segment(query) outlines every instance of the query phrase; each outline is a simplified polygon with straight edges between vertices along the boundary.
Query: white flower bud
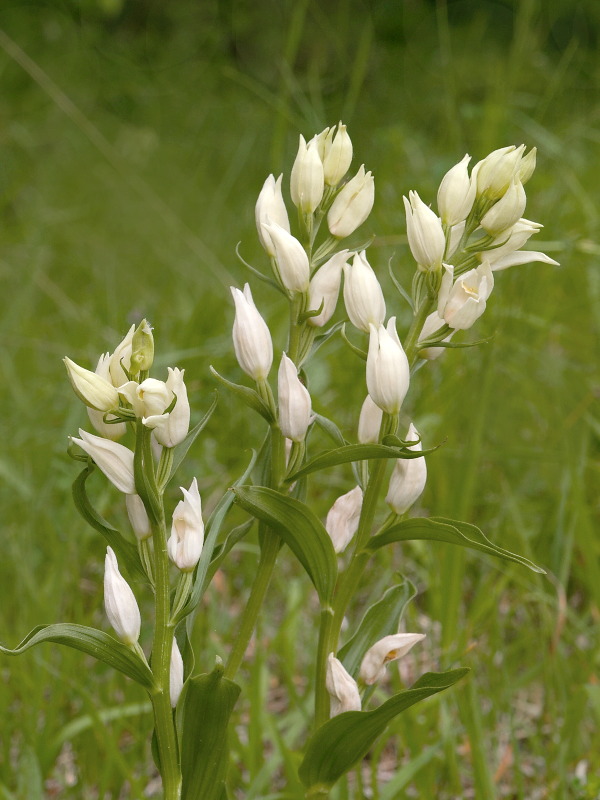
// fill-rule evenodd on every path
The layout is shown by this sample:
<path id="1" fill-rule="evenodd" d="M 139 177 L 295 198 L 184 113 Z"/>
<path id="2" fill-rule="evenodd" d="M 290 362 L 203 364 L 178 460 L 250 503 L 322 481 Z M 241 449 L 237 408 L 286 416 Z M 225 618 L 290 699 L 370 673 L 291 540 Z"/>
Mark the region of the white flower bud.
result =
<path id="1" fill-rule="evenodd" d="M 346 310 L 353 325 L 364 332 L 369 332 L 369 324 L 378 326 L 385 320 L 386 308 L 385 301 L 381 287 L 373 270 L 366 258 L 366 252 L 362 251 L 354 256 L 351 266 L 346 263 L 343 268 L 344 274 L 344 286 L 343 293 Z"/>
<path id="2" fill-rule="evenodd" d="M 76 394 L 85 405 L 98 411 L 106 412 L 116 409 L 119 405 L 119 399 L 117 390 L 110 382 L 96 373 L 79 366 L 66 356 L 63 360 L 66 367 L 69 379 Z"/>
<path id="3" fill-rule="evenodd" d="M 165 382 L 152 378 L 147 378 L 140 384 L 134 381 L 129 381 L 118 388 L 119 393 L 130 403 L 136 416 L 140 418 L 156 414 L 161 414 L 168 406 L 172 399 L 172 395 L 167 387 Z"/>
<path id="4" fill-rule="evenodd" d="M 370 325 L 370 337 L 366 370 L 367 386 L 369 394 L 375 403 L 385 412 L 389 414 L 397 414 L 400 409 L 409 387 L 410 371 L 408 360 L 398 337 L 395 326 L 395 316 L 388 321 L 387 329 L 381 324 L 378 329 L 374 325 Z"/>
<path id="5" fill-rule="evenodd" d="M 117 443 L 89 433 L 79 428 L 80 439 L 71 436 L 71 441 L 83 449 L 94 461 L 98 467 L 117 489 L 125 494 L 136 494 L 134 475 L 134 453 L 127 448 Z"/>
<path id="6" fill-rule="evenodd" d="M 190 407 L 186 387 L 183 379 L 185 370 L 168 367 L 168 379 L 165 384 L 168 393 L 167 400 L 161 411 L 157 410 L 157 413 L 142 417 L 142 421 L 145 426 L 153 430 L 155 438 L 162 446 L 170 448 L 174 447 L 182 442 L 188 434 L 190 421 Z M 173 400 L 176 396 L 175 405 L 170 412 L 164 413 Z"/>
<path id="7" fill-rule="evenodd" d="M 258 197 L 255 208 L 255 219 L 259 240 L 269 256 L 275 256 L 275 248 L 268 233 L 262 227 L 262 223 L 275 223 L 289 232 L 290 228 L 288 216 L 281 190 L 282 174 L 276 181 L 271 173 L 266 180 Z"/>
<path id="8" fill-rule="evenodd" d="M 302 244 L 286 230 L 277 224 L 269 224 L 263 223 L 263 229 L 271 238 L 275 251 L 275 255 L 282 283 L 287 290 L 294 292 L 304 292 L 308 290 L 310 275 L 310 268 L 308 256 Z"/>
<path id="9" fill-rule="evenodd" d="M 345 669 L 340 661 L 331 652 L 328 657 L 326 680 L 326 687 L 331 699 L 331 717 L 334 717 L 341 713 L 349 711 L 361 711 L 361 700 L 357 684 Z"/>
<path id="10" fill-rule="evenodd" d="M 346 174 L 351 164 L 353 153 L 353 149 L 351 140 L 346 130 L 346 126 L 340 121 L 334 138 L 332 128 L 325 139 L 325 146 L 323 160 L 325 183 L 330 186 L 336 186 Z"/>
<path id="11" fill-rule="evenodd" d="M 171 707 L 175 708 L 183 688 L 184 678 L 184 667 L 183 660 L 175 637 L 173 640 L 170 663 L 170 699 Z"/>
<path id="12" fill-rule="evenodd" d="M 117 559 L 113 549 L 108 546 L 105 562 L 104 585 L 104 601 L 106 613 L 110 623 L 120 639 L 126 644 L 131 645 L 135 644 L 139 639 L 141 624 L 141 620 L 139 608 L 133 592 L 128 584 L 119 571 Z"/>
<path id="13" fill-rule="evenodd" d="M 476 164 L 473 170 L 472 177 L 476 176 L 478 196 L 484 193 L 491 199 L 499 199 L 504 195 L 513 180 L 519 169 L 525 145 L 520 145 L 519 147 L 511 146 L 498 149 L 494 151 L 481 161 Z"/>
<path id="14" fill-rule="evenodd" d="M 126 497 L 126 507 L 129 520 L 137 540 L 142 541 L 150 537 L 152 533 L 150 521 L 141 497 L 136 494 L 128 494 Z"/>
<path id="15" fill-rule="evenodd" d="M 446 225 L 453 226 L 465 220 L 471 211 L 475 199 L 477 186 L 476 181 L 469 177 L 468 170 L 468 165 L 472 157 L 466 154 L 462 160 L 448 171 L 442 180 L 437 194 L 438 208 L 442 222 Z"/>
<path id="16" fill-rule="evenodd" d="M 400 515 L 406 513 L 422 494 L 426 485 L 427 473 L 425 457 L 409 459 L 397 459 L 390 480 L 386 502 L 396 514 Z M 418 434 L 412 422 L 407 433 L 407 441 L 416 441 Z M 420 441 L 407 448 L 414 451 L 422 451 L 422 444 Z"/>
<path id="17" fill-rule="evenodd" d="M 327 215 L 327 221 L 330 233 L 337 238 L 344 238 L 348 236 L 364 223 L 371 211 L 374 203 L 374 179 L 370 171 L 365 173 L 364 165 L 361 165 L 356 175 L 344 185 L 335 199 Z"/>
<path id="18" fill-rule="evenodd" d="M 455 329 L 465 330 L 471 327 L 478 318 L 484 313 L 487 301 L 492 291 L 494 284 L 494 278 L 489 264 L 486 260 L 478 267 L 469 271 L 457 279 L 449 293 L 448 298 L 440 314 L 448 325 Z"/>
<path id="19" fill-rule="evenodd" d="M 349 250 L 343 250 L 333 255 L 326 263 L 321 266 L 311 280 L 309 286 L 309 310 L 318 310 L 323 303 L 322 313 L 308 318 L 308 323 L 316 327 L 321 327 L 328 323 L 335 311 L 339 294 L 342 270 L 349 256 Z"/>
<path id="20" fill-rule="evenodd" d="M 196 478 L 194 478 L 188 491 L 180 486 L 184 499 L 178 503 L 173 513 L 171 532 L 167 545 L 169 556 L 173 562 L 181 571 L 188 572 L 193 570 L 198 562 L 204 545 L 204 524 L 202 518 L 202 507 Z"/>
<path id="21" fill-rule="evenodd" d="M 383 412 L 379 406 L 373 401 L 368 393 L 362 405 L 359 418 L 358 429 L 358 442 L 363 444 L 372 443 L 378 443 Z"/>
<path id="22" fill-rule="evenodd" d="M 415 191 L 409 191 L 409 198 L 403 197 L 405 207 L 408 243 L 413 256 L 419 267 L 423 271 L 438 269 L 441 265 L 445 249 L 445 237 L 441 221 L 432 209 L 427 206 Z"/>
<path id="23" fill-rule="evenodd" d="M 290 185 L 291 199 L 295 206 L 304 214 L 312 214 L 321 202 L 324 190 L 324 180 L 323 165 L 319 153 L 319 146 L 316 138 L 311 140 L 307 145 L 304 137 L 300 134 L 299 149 L 291 172 Z"/>
<path id="24" fill-rule="evenodd" d="M 122 422 L 110 424 L 104 421 L 104 412 L 87 407 L 87 411 L 90 421 L 97 432 L 104 437 L 113 440 L 117 440 L 125 434 L 127 429 L 126 423 Z M 107 353 L 101 355 L 95 371 L 97 375 L 111 383 L 109 367 L 111 355 Z M 108 415 L 107 419 L 115 419 L 114 415 Z"/>
<path id="25" fill-rule="evenodd" d="M 522 218 L 513 225 L 511 229 L 503 232 L 495 238 L 491 245 L 491 249 L 476 254 L 481 261 L 486 260 L 491 264 L 493 270 L 493 264 L 506 256 L 521 248 L 529 239 L 533 235 L 539 232 L 543 226 L 539 223 Z"/>
<path id="26" fill-rule="evenodd" d="M 440 329 L 446 324 L 444 319 L 439 315 L 437 311 L 433 311 L 426 319 L 419 337 L 419 343 L 431 337 L 436 331 Z M 419 350 L 419 357 L 428 360 L 434 360 L 442 356 L 446 348 L 432 346 Z M 449 341 L 455 332 L 453 331 L 441 341 Z"/>
<path id="27" fill-rule="evenodd" d="M 358 529 L 363 499 L 363 492 L 359 485 L 336 500 L 328 512 L 325 527 L 331 539 L 336 553 L 340 553 L 344 551 Z"/>
<path id="28" fill-rule="evenodd" d="M 278 373 L 278 390 L 279 424 L 282 435 L 292 441 L 299 442 L 304 439 L 309 425 L 311 413 L 311 398 L 307 389 L 298 377 L 296 365 L 283 353 Z"/>
<path id="29" fill-rule="evenodd" d="M 249 285 L 245 284 L 243 292 L 236 288 L 231 287 L 236 312 L 233 327 L 233 341 L 235 353 L 239 364 L 243 371 L 256 381 L 260 381 L 266 379 L 272 365 L 273 353 L 272 339 L 267 325 L 255 306 Z"/>
<path id="30" fill-rule="evenodd" d="M 513 181 L 506 192 L 501 199 L 497 201 L 483 217 L 481 220 L 481 227 L 485 229 L 490 235 L 496 236 L 510 228 L 520 219 L 525 209 L 526 203 L 526 195 L 521 181 Z"/>
<path id="31" fill-rule="evenodd" d="M 517 173 L 519 179 L 524 186 L 531 177 L 536 167 L 536 162 L 537 148 L 534 147 L 524 156 L 521 159 Z"/>
<path id="32" fill-rule="evenodd" d="M 131 366 L 132 343 L 134 334 L 136 329 L 136 325 L 132 325 L 125 337 L 117 347 L 111 357 L 109 368 L 111 381 L 115 387 L 122 385 L 128 378 L 124 371 L 123 367 L 129 371 Z"/>
<path id="33" fill-rule="evenodd" d="M 408 653 L 415 644 L 425 638 L 425 634 L 399 633 L 384 637 L 369 649 L 362 660 L 360 671 L 360 677 L 368 686 L 376 683 L 384 677 L 386 665 L 392 661 L 397 660 Z"/>

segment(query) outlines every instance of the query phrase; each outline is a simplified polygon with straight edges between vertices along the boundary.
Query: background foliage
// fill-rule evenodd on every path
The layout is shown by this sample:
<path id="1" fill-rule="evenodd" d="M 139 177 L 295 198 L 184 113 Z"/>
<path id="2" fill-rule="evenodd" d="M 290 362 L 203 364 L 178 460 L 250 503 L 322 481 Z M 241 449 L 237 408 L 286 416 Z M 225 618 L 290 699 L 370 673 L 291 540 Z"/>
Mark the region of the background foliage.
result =
<path id="1" fill-rule="evenodd" d="M 103 542 L 78 519 L 69 497 L 76 470 L 65 454 L 67 436 L 86 420 L 64 377 L 63 355 L 90 366 L 144 315 L 154 322 L 161 362 L 185 367 L 197 419 L 210 402 L 209 362 L 226 374 L 237 374 L 230 339 L 233 316 L 227 286 L 247 277 L 233 250 L 238 241 L 247 260 L 264 264 L 254 230 L 253 205 L 266 174 L 290 169 L 300 131 L 308 136 L 341 118 L 349 125 L 358 165 L 364 160 L 376 177 L 377 199 L 367 227 L 376 235 L 369 257 L 388 290 L 387 259 L 406 283 L 411 273 L 401 196 L 413 187 L 429 202 L 444 172 L 468 151 L 477 161 L 494 148 L 523 141 L 539 148 L 538 170 L 528 187 L 528 216 L 547 225 L 534 244 L 561 262 L 560 268 L 531 264 L 500 274 L 487 312 L 472 337 L 493 336 L 491 344 L 471 350 L 453 350 L 415 378 L 410 409 L 427 445 L 445 443 L 429 460 L 430 479 L 422 503 L 424 512 L 476 521 L 493 540 L 546 566 L 547 576 L 425 542 L 380 555 L 372 595 L 383 594 L 399 569 L 416 584 L 420 594 L 408 612 L 407 629 L 427 631 L 427 644 L 391 678 L 397 689 L 430 667 L 472 666 L 473 679 L 401 717 L 379 766 L 379 799 L 439 797 L 590 799 L 600 797 L 600 700 L 598 487 L 600 274 L 598 237 L 600 8 L 596 2 L 360 0 L 234 0 L 12 2 L 0 10 L 0 276 L 1 280 L 0 357 L 4 393 L 0 461 L 3 557 L 0 562 L 0 639 L 13 647 L 33 625 L 61 620 L 105 627 L 102 608 Z M 0 798 L 132 798 L 157 795 L 147 736 L 151 718 L 140 689 L 84 656 L 49 645 L 0 665 Z M 290 560 L 282 564 L 246 671 L 231 783 L 247 798 L 294 797 L 297 764 L 285 759 L 283 742 L 297 742 L 303 731 L 312 676 L 307 671 L 315 636 L 304 616 L 313 599 L 308 581 Z M 192 464 L 208 510 L 241 471 L 258 439 L 245 409 L 223 395 L 218 409 L 193 452 Z M 209 670 L 226 648 L 257 559 L 253 539 L 238 547 L 198 614 L 195 645 L 199 668 Z M 352 436 L 364 390 L 353 355 L 335 340 L 324 365 L 309 374 L 316 410 L 338 418 Z M 319 490 L 319 512 L 350 487 L 350 470 L 339 468 Z M 266 288 L 256 293 L 282 342 L 284 321 Z M 104 489 L 104 513 L 120 515 L 116 496 Z M 352 797 L 353 781 L 339 788 L 338 798 Z M 372 790 L 366 762 L 364 796 Z M 257 724 L 244 729 L 250 711 Z"/>

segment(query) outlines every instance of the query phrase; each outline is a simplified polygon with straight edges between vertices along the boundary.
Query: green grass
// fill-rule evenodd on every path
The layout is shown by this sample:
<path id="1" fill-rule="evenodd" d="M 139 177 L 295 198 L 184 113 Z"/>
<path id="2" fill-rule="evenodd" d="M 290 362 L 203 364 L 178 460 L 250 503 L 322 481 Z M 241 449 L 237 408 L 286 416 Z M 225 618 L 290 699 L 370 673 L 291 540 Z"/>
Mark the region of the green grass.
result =
<path id="1" fill-rule="evenodd" d="M 399 569 L 416 583 L 420 593 L 406 615 L 408 628 L 429 633 L 423 653 L 409 656 L 403 677 L 458 664 L 473 668 L 471 682 L 402 715 L 382 755 L 379 798 L 492 798 L 593 800 L 599 796 L 600 569 L 598 565 L 600 250 L 598 231 L 598 13 L 595 4 L 541 3 L 376 3 L 370 12 L 359 2 L 208 3 L 126 3 L 123 16 L 110 17 L 90 0 L 84 4 L 13 3 L 2 12 L 0 62 L 1 371 L 4 389 L 0 491 L 4 548 L 0 568 L 0 641 L 14 646 L 36 623 L 66 621 L 102 626 L 102 541 L 79 520 L 69 498 L 75 468 L 65 454 L 67 439 L 85 420 L 59 361 L 66 354 L 87 365 L 116 344 L 131 322 L 147 315 L 155 327 L 161 364 L 185 367 L 196 418 L 208 406 L 214 386 L 207 365 L 236 376 L 230 338 L 233 315 L 227 287 L 248 277 L 233 251 L 238 240 L 247 260 L 265 266 L 254 231 L 253 205 L 266 173 L 289 170 L 300 131 L 306 136 L 341 118 L 349 125 L 358 164 L 364 161 L 376 176 L 377 202 L 367 228 L 377 235 L 369 255 L 388 291 L 387 259 L 405 284 L 411 279 L 401 196 L 414 187 L 429 203 L 442 176 L 467 151 L 477 160 L 497 146 L 524 141 L 539 148 L 538 170 L 528 187 L 528 217 L 546 225 L 534 246 L 561 261 L 561 268 L 533 264 L 502 273 L 474 337 L 495 337 L 486 347 L 450 352 L 415 378 L 408 410 L 429 444 L 444 444 L 431 458 L 423 510 L 476 522 L 494 541 L 547 567 L 547 577 L 440 545 L 404 546 L 378 558 L 369 597 L 381 595 Z M 0 798 L 135 798 L 154 793 L 145 698 L 139 689 L 77 653 L 48 645 L 0 664 Z M 301 742 L 310 705 L 310 659 L 317 633 L 305 615 L 314 602 L 309 583 L 290 559 L 279 567 L 251 657 L 244 668 L 240 720 L 259 713 L 263 725 L 235 738 L 232 780 L 247 798 L 299 797 L 295 763 L 285 748 Z M 223 395 L 218 410 L 193 451 L 181 483 L 196 473 L 207 508 L 240 472 L 259 436 L 249 431 L 247 411 Z M 216 655 L 226 655 L 255 565 L 257 549 L 252 538 L 234 551 L 198 614 L 194 643 L 198 668 L 209 670 Z M 338 417 L 351 436 L 364 390 L 351 352 L 333 340 L 326 361 L 309 377 L 317 411 Z M 337 470 L 319 490 L 316 507 L 323 514 L 336 495 L 350 487 L 350 471 Z M 282 343 L 284 319 L 263 286 L 254 292 Z M 107 514 L 123 514 L 108 490 L 98 500 Z M 340 800 L 354 796 L 354 776 L 334 795 Z M 407 321 L 400 297 L 393 311 Z M 362 783 L 372 784 L 367 761 Z"/>

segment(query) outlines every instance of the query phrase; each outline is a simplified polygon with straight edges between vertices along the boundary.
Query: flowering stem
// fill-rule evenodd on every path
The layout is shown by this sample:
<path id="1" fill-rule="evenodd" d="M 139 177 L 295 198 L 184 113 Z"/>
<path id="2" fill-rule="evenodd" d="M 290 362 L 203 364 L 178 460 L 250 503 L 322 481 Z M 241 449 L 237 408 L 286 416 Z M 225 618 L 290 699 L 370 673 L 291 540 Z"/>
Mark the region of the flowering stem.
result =
<path id="1" fill-rule="evenodd" d="M 155 610 L 155 623 L 152 653 L 152 668 L 156 687 L 151 695 L 165 800 L 179 800 L 181 790 L 181 774 L 179 764 L 177 743 L 170 700 L 170 663 L 174 632 L 170 622 L 170 589 L 166 526 L 162 494 L 157 485 L 151 449 L 151 432 L 138 419 L 136 435 L 136 458 L 139 451 L 142 455 L 144 484 L 152 510 L 151 520 L 154 550 Z"/>
<path id="2" fill-rule="evenodd" d="M 257 618 L 268 589 L 281 544 L 281 539 L 276 533 L 262 523 L 258 525 L 261 544 L 260 558 L 256 574 L 247 603 L 242 614 L 239 630 L 224 671 L 224 677 L 232 680 L 240 667 L 255 627 Z M 284 463 L 284 439 L 277 425 L 271 425 L 271 488 L 278 489 L 283 475 Z"/>
<path id="3" fill-rule="evenodd" d="M 419 350 L 418 341 L 425 322 L 429 314 L 432 312 L 436 296 L 433 292 L 429 291 L 417 309 L 404 343 L 404 349 L 410 364 L 412 365 L 416 359 Z"/>
<path id="4" fill-rule="evenodd" d="M 316 730 L 329 719 L 330 709 L 329 697 L 326 687 L 327 661 L 330 650 L 334 610 L 328 606 L 321 609 L 321 613 L 317 653 L 315 683 L 315 703 L 314 726 Z"/>

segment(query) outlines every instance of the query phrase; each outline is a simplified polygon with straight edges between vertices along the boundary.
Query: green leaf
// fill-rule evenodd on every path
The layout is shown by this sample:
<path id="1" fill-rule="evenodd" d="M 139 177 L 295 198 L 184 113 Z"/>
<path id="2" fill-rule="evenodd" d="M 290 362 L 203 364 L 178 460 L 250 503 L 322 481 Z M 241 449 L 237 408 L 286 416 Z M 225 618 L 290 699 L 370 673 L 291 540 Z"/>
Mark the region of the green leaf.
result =
<path id="1" fill-rule="evenodd" d="M 344 438 L 343 435 L 337 425 L 331 420 L 319 414 L 314 414 L 313 417 L 314 423 L 318 425 L 338 446 L 342 447 L 349 444 Z"/>
<path id="2" fill-rule="evenodd" d="M 119 531 L 110 525 L 93 507 L 88 497 L 86 487 L 86 481 L 95 469 L 95 464 L 90 460 L 85 468 L 75 480 L 72 486 L 73 499 L 77 510 L 87 523 L 101 534 L 107 543 L 115 552 L 120 568 L 124 566 L 130 578 L 147 581 L 147 577 L 141 563 L 137 547 L 132 543 L 126 540 Z"/>
<path id="3" fill-rule="evenodd" d="M 200 559 L 195 571 L 193 584 L 189 599 L 172 621 L 175 625 L 195 609 L 199 602 L 206 587 L 206 580 L 219 533 L 224 520 L 233 503 L 234 498 L 231 492 L 226 492 L 213 511 L 205 527 L 205 540 Z M 248 466 L 243 475 L 235 482 L 234 486 L 244 483 L 248 478 L 256 462 L 256 454 L 253 450 L 252 457 Z"/>
<path id="4" fill-rule="evenodd" d="M 300 778 L 307 788 L 319 787 L 328 788 L 365 756 L 378 737 L 383 733 L 392 719 L 414 704 L 451 686 L 467 674 L 468 669 L 456 669 L 441 673 L 426 673 L 409 689 L 393 696 L 376 709 L 368 712 L 356 711 L 345 712 L 331 719 L 317 730 L 309 739 L 305 755 L 299 769 Z"/>
<path id="5" fill-rule="evenodd" d="M 147 664 L 126 645 L 103 631 L 76 624 L 59 623 L 35 627 L 15 649 L 6 648 L 0 645 L 0 652 L 10 656 L 19 655 L 35 645 L 45 642 L 52 642 L 68 646 L 86 653 L 118 670 L 149 690 L 154 689 L 154 681 L 152 673 Z"/>
<path id="6" fill-rule="evenodd" d="M 227 536 L 224 542 L 218 545 L 214 548 L 213 555 L 207 576 L 209 582 L 227 555 L 236 544 L 247 535 L 254 523 L 254 518 L 251 519 L 233 528 Z"/>
<path id="7" fill-rule="evenodd" d="M 384 593 L 383 597 L 367 610 L 354 635 L 339 651 L 338 656 L 349 673 L 355 677 L 359 666 L 366 651 L 374 644 L 385 636 L 397 632 L 398 622 L 407 604 L 416 594 L 416 589 L 412 583 L 406 579 L 401 583 L 393 586 Z"/>
<path id="8" fill-rule="evenodd" d="M 215 410 L 218 403 L 218 392 L 215 391 L 213 400 L 209 408 L 197 425 L 191 430 L 183 441 L 173 449 L 173 459 L 169 475 L 169 481 L 183 461 L 193 443 L 199 434 L 204 428 Z"/>
<path id="9" fill-rule="evenodd" d="M 236 501 L 240 506 L 260 520 L 265 522 L 277 532 L 294 553 L 307 572 L 315 587 L 322 605 L 328 605 L 332 598 L 337 576 L 337 559 L 331 540 L 320 520 L 304 503 L 266 487 L 245 486 L 233 489 Z"/>
<path id="10" fill-rule="evenodd" d="M 210 673 L 191 678 L 185 685 L 183 701 L 180 706 L 182 711 L 181 736 L 182 800 L 220 800 L 224 791 L 224 780 L 228 764 L 228 726 L 230 717 L 240 692 L 240 686 L 223 677 L 223 668 L 220 664 Z"/>
<path id="11" fill-rule="evenodd" d="M 458 545 L 479 551 L 521 564 L 535 572 L 545 574 L 545 571 L 526 558 L 499 547 L 488 540 L 479 528 L 471 524 L 439 517 L 430 518 L 416 518 L 405 520 L 393 525 L 382 533 L 375 536 L 367 544 L 366 549 L 372 552 L 388 544 L 404 541 L 417 540 L 424 540 L 437 541 Z"/>
<path id="12" fill-rule="evenodd" d="M 418 458 L 433 452 L 436 448 L 420 451 L 411 450 L 403 447 L 389 446 L 382 444 L 352 444 L 320 453 L 308 462 L 298 471 L 286 478 L 286 482 L 292 482 L 303 476 L 322 469 L 351 462 L 385 458 L 402 459 L 411 459 Z"/>
<path id="13" fill-rule="evenodd" d="M 233 383 L 219 374 L 211 365 L 210 370 L 214 377 L 235 394 L 248 406 L 258 413 L 270 424 L 274 422 L 273 414 L 267 405 L 256 391 L 249 387 Z"/>

